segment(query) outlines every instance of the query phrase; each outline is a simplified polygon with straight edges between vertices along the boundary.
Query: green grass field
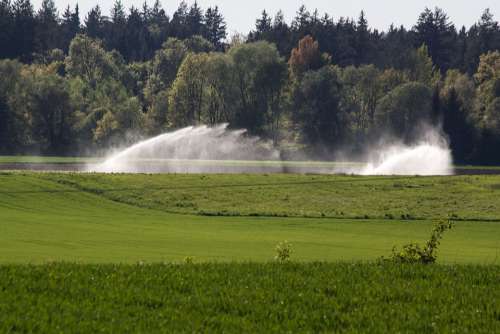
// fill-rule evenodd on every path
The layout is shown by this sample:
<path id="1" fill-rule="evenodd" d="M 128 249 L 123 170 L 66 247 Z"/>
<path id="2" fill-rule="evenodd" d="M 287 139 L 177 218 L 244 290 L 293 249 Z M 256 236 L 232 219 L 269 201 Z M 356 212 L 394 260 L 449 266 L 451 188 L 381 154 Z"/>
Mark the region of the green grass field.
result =
<path id="1" fill-rule="evenodd" d="M 121 175 L 2 173 L 0 177 L 0 263 L 43 263 L 49 261 L 69 261 L 83 263 L 120 263 L 181 261 L 187 256 L 193 256 L 199 261 L 268 261 L 273 258 L 275 244 L 286 239 L 293 244 L 295 261 L 368 261 L 389 254 L 393 246 L 412 241 L 425 241 L 429 235 L 433 222 L 452 214 L 461 219 L 454 230 L 447 234 L 440 252 L 440 263 L 468 263 L 489 264 L 500 263 L 500 208 L 498 204 L 500 177 L 408 178 L 370 178 L 339 176 L 258 175 Z"/>
<path id="2" fill-rule="evenodd" d="M 89 265 L 55 264 L 40 266 L 0 266 L 0 333 L 166 333 L 306 333 L 335 332 L 360 333 L 498 333 L 500 329 L 500 267 L 486 266 L 420 266 L 361 264 L 211 264 L 189 265 Z"/>
<path id="3" fill-rule="evenodd" d="M 500 331 L 500 176 L 422 177 L 366 177 L 298 175 L 110 175 L 62 173 L 0 172 L 0 333 L 57 333 L 61 332 L 100 333 L 223 332 L 254 333 L 313 332 L 418 333 L 426 332 L 495 333 Z M 394 245 L 427 240 L 434 222 L 449 216 L 456 220 L 456 227 L 446 234 L 439 251 L 437 265 L 405 265 L 375 261 L 389 255 Z M 293 246 L 292 263 L 274 263 L 275 245 L 287 239 Z M 194 258 L 194 264 L 184 263 L 186 257 Z"/>

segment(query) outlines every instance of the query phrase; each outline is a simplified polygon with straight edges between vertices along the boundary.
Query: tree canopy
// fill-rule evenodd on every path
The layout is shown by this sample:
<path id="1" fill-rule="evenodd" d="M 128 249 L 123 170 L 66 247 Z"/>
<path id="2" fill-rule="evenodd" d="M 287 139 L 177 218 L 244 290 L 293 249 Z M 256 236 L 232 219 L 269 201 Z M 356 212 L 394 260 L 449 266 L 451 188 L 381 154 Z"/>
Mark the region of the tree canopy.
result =
<path id="1" fill-rule="evenodd" d="M 292 22 L 287 23 L 281 10 L 275 14 L 264 11 L 256 20 L 255 28 L 246 35 L 236 34 L 228 41 L 225 18 L 217 6 L 202 9 L 196 1 L 190 5 L 183 1 L 171 15 L 164 10 L 159 0 L 126 9 L 120 0 L 116 0 L 110 13 L 103 13 L 98 4 L 82 17 L 78 6 L 57 10 L 53 0 L 44 0 L 36 10 L 30 0 L 0 0 L 0 74 L 4 80 L 0 81 L 0 153 L 40 152 L 46 154 L 86 153 L 141 137 L 154 135 L 188 125 L 228 123 L 233 128 L 246 128 L 250 134 L 263 137 L 282 150 L 298 149 L 321 154 L 340 148 L 355 151 L 388 133 L 402 140 L 412 141 L 422 124 L 441 127 L 448 138 L 456 161 L 468 163 L 500 164 L 500 26 L 488 8 L 471 28 L 456 27 L 441 8 L 425 9 L 412 28 L 391 26 L 386 32 L 372 29 L 364 12 L 356 19 L 342 18 L 335 20 L 329 15 L 301 6 Z"/>

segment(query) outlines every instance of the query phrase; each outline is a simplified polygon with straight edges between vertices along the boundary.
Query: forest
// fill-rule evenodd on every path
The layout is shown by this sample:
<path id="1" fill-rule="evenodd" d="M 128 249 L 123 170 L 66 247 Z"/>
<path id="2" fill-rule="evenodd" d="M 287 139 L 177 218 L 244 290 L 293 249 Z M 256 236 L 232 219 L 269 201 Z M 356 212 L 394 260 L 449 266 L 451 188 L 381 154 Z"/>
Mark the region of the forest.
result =
<path id="1" fill-rule="evenodd" d="M 0 154 L 87 155 L 106 148 L 191 125 L 228 123 L 230 127 L 247 129 L 249 134 L 264 138 L 284 152 L 302 150 L 313 156 L 323 156 L 337 150 L 360 153 L 366 145 L 388 137 L 410 143 L 418 140 L 423 128 L 430 125 L 441 128 L 449 142 L 456 164 L 500 164 L 500 25 L 487 8 L 472 27 L 456 27 L 441 8 L 426 9 L 418 16 L 414 27 L 390 26 L 386 32 L 372 29 L 363 11 L 357 19 L 333 17 L 300 6 L 292 22 L 286 22 L 282 11 L 273 15 L 263 11 L 251 32 L 229 36 L 225 18 L 218 7 L 202 8 L 195 2 L 190 5 L 183 1 L 172 15 L 166 12 L 159 1 L 136 8 L 125 8 L 121 1 L 117 0 L 108 16 L 97 6 L 83 16 L 77 6 L 59 11 L 52 0 L 45 0 L 37 10 L 29 0 L 0 0 Z"/>

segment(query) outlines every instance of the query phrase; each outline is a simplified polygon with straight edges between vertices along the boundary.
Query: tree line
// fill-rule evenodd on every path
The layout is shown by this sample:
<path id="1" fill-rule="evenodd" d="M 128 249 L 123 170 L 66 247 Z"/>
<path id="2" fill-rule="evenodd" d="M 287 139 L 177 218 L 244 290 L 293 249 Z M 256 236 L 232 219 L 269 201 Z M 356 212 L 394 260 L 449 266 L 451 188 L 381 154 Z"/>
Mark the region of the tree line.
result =
<path id="1" fill-rule="evenodd" d="M 361 152 L 364 146 L 388 134 L 409 143 L 417 138 L 424 124 L 441 125 L 449 140 L 456 162 L 492 164 L 500 162 L 500 27 L 489 10 L 485 10 L 478 22 L 470 28 L 457 30 L 442 9 L 425 9 L 412 29 L 391 26 L 386 33 L 370 28 L 363 12 L 357 21 L 343 18 L 336 21 L 326 14 L 321 17 L 317 11 L 310 13 L 303 5 L 289 26 L 280 11 L 272 18 L 264 11 L 256 21 L 256 28 L 246 36 L 236 35 L 227 41 L 225 20 L 217 7 L 202 10 L 195 1 L 190 7 L 183 1 L 170 18 L 159 2 L 125 10 L 120 0 L 116 1 L 109 17 L 103 15 L 98 5 L 92 9 L 81 24 L 78 7 L 67 8 L 60 17 L 52 0 L 44 0 L 37 13 L 29 0 L 0 0 L 0 75 L 5 79 L 0 82 L 0 152 L 6 154 L 33 152 L 61 155 L 95 150 L 124 142 L 135 136 L 151 136 L 193 124 L 229 123 L 232 128 L 246 128 L 250 133 L 270 140 L 285 152 L 301 149 L 318 155 L 347 147 L 352 153 Z"/>
<path id="2" fill-rule="evenodd" d="M 44 57 L 47 53 L 54 49 L 60 49 L 67 53 L 71 42 L 77 34 L 83 33 L 90 37 L 100 39 L 107 50 L 116 50 L 129 62 L 149 60 L 169 37 L 183 39 L 198 35 L 203 37 L 213 44 L 217 50 L 222 50 L 224 41 L 227 37 L 225 20 L 217 6 L 203 10 L 196 2 L 190 7 L 183 1 L 170 18 L 161 5 L 160 1 L 156 0 L 151 7 L 146 1 L 140 9 L 132 6 L 128 11 L 120 0 L 116 0 L 108 16 L 103 14 L 99 5 L 95 6 L 85 17 L 84 22 L 80 22 L 80 13 L 78 4 L 73 9 L 69 6 L 60 14 L 53 0 L 43 0 L 40 8 L 36 12 L 30 0 L 0 0 L 0 58 L 15 58 L 25 62 L 32 62 Z"/>

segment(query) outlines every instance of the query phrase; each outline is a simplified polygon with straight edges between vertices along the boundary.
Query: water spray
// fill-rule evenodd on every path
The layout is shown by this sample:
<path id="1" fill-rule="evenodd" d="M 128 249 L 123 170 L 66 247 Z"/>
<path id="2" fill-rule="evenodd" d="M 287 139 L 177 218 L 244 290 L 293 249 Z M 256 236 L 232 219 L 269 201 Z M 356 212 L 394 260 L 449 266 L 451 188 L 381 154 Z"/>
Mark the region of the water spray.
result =
<path id="1" fill-rule="evenodd" d="M 453 175 L 452 155 L 446 141 L 437 130 L 430 130 L 426 132 L 423 139 L 414 145 L 390 144 L 371 151 L 367 159 L 354 167 L 345 168 L 345 164 L 332 162 L 330 168 L 309 166 L 302 161 L 299 166 L 294 166 L 293 162 L 282 162 L 278 151 L 271 144 L 256 137 L 249 136 L 245 130 L 231 130 L 226 123 L 213 127 L 203 126 L 189 127 L 140 142 L 126 149 L 113 153 L 100 165 L 89 167 L 87 171 L 105 173 L 286 173 L 350 174 L 361 175 Z"/>

